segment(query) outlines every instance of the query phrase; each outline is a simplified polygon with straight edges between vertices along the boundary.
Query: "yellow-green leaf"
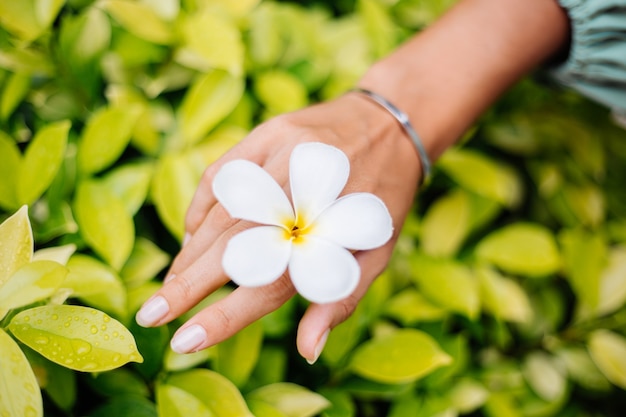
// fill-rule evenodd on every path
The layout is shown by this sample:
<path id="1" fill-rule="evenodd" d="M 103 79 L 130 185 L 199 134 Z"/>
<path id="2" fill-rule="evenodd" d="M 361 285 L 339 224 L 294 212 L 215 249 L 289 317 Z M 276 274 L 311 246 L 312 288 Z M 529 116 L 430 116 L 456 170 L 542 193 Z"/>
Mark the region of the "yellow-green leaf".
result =
<path id="1" fill-rule="evenodd" d="M 113 194 L 119 198 L 125 205 L 129 215 L 134 216 L 144 203 L 147 196 L 154 168 L 152 163 L 134 163 L 119 166 L 107 174 L 103 179 L 103 185 L 109 188 Z"/>
<path id="2" fill-rule="evenodd" d="M 190 15 L 182 21 L 181 28 L 183 43 L 176 55 L 176 61 L 184 65 L 204 72 L 215 68 L 227 71 L 236 76 L 241 76 L 243 71 L 244 55 L 244 47 L 239 30 L 235 21 L 220 13 L 216 13 L 212 9 L 208 8 L 201 12 Z"/>
<path id="3" fill-rule="evenodd" d="M 177 387 L 189 393 L 198 399 L 214 414 L 221 417 L 253 417 L 248 408 L 241 394 L 231 381 L 223 376 L 213 371 L 206 369 L 196 369 L 175 374 L 166 380 L 168 385 Z"/>
<path id="4" fill-rule="evenodd" d="M 577 296 L 580 303 L 585 307 L 594 311 L 598 305 L 600 290 L 600 281 L 603 270 L 606 267 L 608 259 L 608 250 L 607 245 L 602 236 L 596 233 L 592 233 L 579 229 L 565 230 L 558 236 L 562 247 L 563 261 L 568 280 Z"/>
<path id="5" fill-rule="evenodd" d="M 260 73 L 254 80 L 254 91 L 259 100 L 274 114 L 289 112 L 299 109 L 307 105 L 308 101 L 307 91 L 304 85 L 294 76 L 285 71 L 275 70 Z"/>
<path id="6" fill-rule="evenodd" d="M 53 261 L 58 263 L 62 265 L 66 265 L 69 259 L 74 253 L 76 250 L 76 245 L 72 244 L 65 245 L 40 249 L 35 252 L 32 259 L 34 261 L 44 260 Z"/>
<path id="7" fill-rule="evenodd" d="M 178 239 L 182 240 L 184 233 L 184 221 L 187 210 L 191 202 L 201 175 L 189 164 L 188 159 L 185 155 L 178 154 L 174 155 L 167 155 L 162 158 L 156 168 L 151 192 L 153 200 L 160 218 L 169 231 Z"/>
<path id="8" fill-rule="evenodd" d="M 523 190 L 521 181 L 516 172 L 510 168 L 494 161 L 486 156 L 475 151 L 464 149 L 451 149 L 444 153 L 438 162 L 438 167 L 444 171 L 456 182 L 461 186 L 480 195 L 490 198 L 509 207 L 517 205 L 521 199 Z"/>
<path id="9" fill-rule="evenodd" d="M 478 283 L 471 271 L 466 265 L 451 259 L 436 259 L 417 253 L 410 258 L 412 277 L 419 286 L 420 291 L 440 306 L 465 315 L 470 318 L 476 317 L 480 310 L 479 288 Z"/>
<path id="10" fill-rule="evenodd" d="M 130 287 L 135 287 L 155 278 L 160 271 L 167 266 L 170 260 L 170 256 L 151 241 L 140 236 L 136 238 L 134 247 L 129 258 L 120 272 L 120 275 L 126 285 Z"/>
<path id="11" fill-rule="evenodd" d="M 205 406 L 203 402 L 191 394 L 184 390 L 175 386 L 164 384 L 159 384 L 156 390 L 156 399 L 159 416 L 176 417 L 214 417 L 215 415 Z"/>
<path id="12" fill-rule="evenodd" d="M 388 300 L 384 310 L 386 315 L 397 320 L 405 326 L 409 326 L 420 322 L 440 320 L 446 317 L 447 313 L 444 309 L 432 303 L 418 291 L 412 288 L 408 288 L 398 293 Z"/>
<path id="13" fill-rule="evenodd" d="M 134 244 L 135 232 L 133 220 L 121 200 L 112 194 L 109 189 L 94 181 L 84 181 L 78 185 L 74 205 L 76 219 L 80 227 L 80 231 L 86 242 L 116 270 L 120 270 L 130 255 Z"/>
<path id="14" fill-rule="evenodd" d="M 561 262 L 560 255 L 553 234 L 547 229 L 541 225 L 529 223 L 515 223 L 494 231 L 479 242 L 476 249 L 476 254 L 479 259 L 492 264 L 510 273 L 531 276 L 544 276 L 554 273 L 559 269 Z"/>
<path id="15" fill-rule="evenodd" d="M 16 196 L 15 187 L 17 183 L 18 173 L 22 156 L 14 140 L 0 130 L 0 176 L 3 180 L 0 183 L 0 207 L 12 210 L 19 207 Z"/>
<path id="16" fill-rule="evenodd" d="M 253 10 L 260 2 L 260 0 L 241 0 L 234 2 L 230 0 L 202 0 L 205 4 L 210 5 L 218 5 L 226 10 L 233 16 L 237 17 L 241 17 L 245 16 Z"/>
<path id="17" fill-rule="evenodd" d="M 567 372 L 571 379 L 586 389 L 605 391 L 609 390 L 611 386 L 607 379 L 600 371 L 591 358 L 588 350 L 581 347 L 573 347 L 569 345 L 556 351 L 556 355 L 564 365 Z"/>
<path id="18" fill-rule="evenodd" d="M 236 106 L 243 94 L 245 85 L 243 77 L 233 75 L 225 71 L 216 69 L 205 74 L 195 81 L 185 95 L 178 117 L 182 132 L 183 145 L 189 146 L 201 140 L 206 134 L 229 114 Z"/>
<path id="19" fill-rule="evenodd" d="M 215 348 L 210 348 L 197 351 L 192 353 L 182 354 L 177 353 L 170 349 L 166 350 L 163 361 L 164 369 L 168 371 L 181 371 L 190 369 L 202 364 L 206 364 L 212 356 L 215 351 Z"/>
<path id="20" fill-rule="evenodd" d="M 453 388 L 450 390 L 449 395 L 453 408 L 462 414 L 468 414 L 483 406 L 489 396 L 489 392 L 486 387 L 479 382 L 475 380 L 465 377 L 456 382 Z"/>
<path id="21" fill-rule="evenodd" d="M 608 264 L 601 274 L 600 283 L 600 289 L 598 307 L 598 314 L 608 314 L 622 307 L 626 301 L 626 273 L 626 247 L 622 246 L 618 246 L 610 250 L 608 257 Z"/>
<path id="22" fill-rule="evenodd" d="M 469 230 L 469 222 L 471 211 L 470 202 L 467 193 L 459 189 L 456 189 L 435 201 L 428 209 L 423 219 L 422 226 L 420 230 L 420 242 L 424 252 L 432 256 L 452 256 L 457 252 L 466 237 Z"/>
<path id="23" fill-rule="evenodd" d="M 566 203 L 579 221 L 584 225 L 595 228 L 603 222 L 605 217 L 606 205 L 605 197 L 602 189 L 594 185 L 579 186 L 575 187 L 567 184 L 561 189 Z"/>
<path id="24" fill-rule="evenodd" d="M 9 325 L 10 330 L 20 341 L 50 360 L 71 369 L 88 372 L 99 372 L 117 368 L 130 361 L 141 362 L 144 360 L 138 351 L 132 334 L 120 323 L 100 311 L 87 307 L 64 305 L 48 305 L 25 310 L 14 316 Z"/>
<path id="25" fill-rule="evenodd" d="M 37 381 L 29 363 L 24 354 L 16 342 L 1 328 L 0 329 L 0 370 L 0 416 L 15 417 L 27 416 L 28 417 L 39 417 L 43 416 L 43 407 L 41 394 Z"/>
<path id="26" fill-rule="evenodd" d="M 588 342 L 588 349 L 593 360 L 600 370 L 610 382 L 626 390 L 626 337 L 611 331 L 602 329 L 597 329 L 590 334 Z"/>
<path id="27" fill-rule="evenodd" d="M 162 44 L 170 44 L 174 39 L 173 27 L 159 17 L 157 13 L 146 3 L 124 0 L 106 0 L 103 4 L 107 11 L 129 32 L 138 37 L 153 43 Z"/>
<path id="28" fill-rule="evenodd" d="M 216 354 L 213 362 L 215 371 L 225 376 L 237 386 L 242 387 L 247 383 L 251 372 L 258 361 L 263 339 L 263 327 L 261 323 L 257 321 L 237 333 L 233 336 L 217 345 Z"/>
<path id="29" fill-rule="evenodd" d="M 104 310 L 118 317 L 125 318 L 127 313 L 127 297 L 126 290 L 121 280 L 115 272 L 108 266 L 89 256 L 81 254 L 76 254 L 71 258 L 67 264 L 69 272 L 65 281 L 62 287 L 71 289 L 71 296 L 78 297 L 87 304 L 93 307 Z"/>
<path id="30" fill-rule="evenodd" d="M 350 364 L 350 369 L 357 374 L 365 378 L 382 383 L 391 384 L 408 383 L 419 379 L 435 370 L 452 362 L 452 358 L 442 350 L 435 340 L 430 335 L 415 329 L 400 329 L 390 335 L 370 340 L 360 345 L 355 351 Z"/>
<path id="31" fill-rule="evenodd" d="M 130 139 L 133 128 L 142 110 L 140 106 L 129 104 L 101 108 L 89 119 L 78 144 L 77 160 L 79 169 L 86 174 L 98 172 L 113 163 L 122 154 Z"/>
<path id="32" fill-rule="evenodd" d="M 25 205 L 0 225 L 0 287 L 20 268 L 32 260 L 34 244 L 31 226 L 28 216 L 28 208 Z"/>
<path id="33" fill-rule="evenodd" d="M 252 401 L 264 402 L 281 412 L 287 417 L 312 417 L 317 415 L 322 411 L 331 405 L 329 401 L 319 394 L 313 392 L 306 388 L 296 384 L 284 382 L 267 385 L 259 388 L 251 392 L 247 397 Z"/>
<path id="34" fill-rule="evenodd" d="M 24 0 L 18 1 L 4 0 L 0 2 L 0 24 L 6 29 L 14 35 L 19 37 L 23 40 L 29 42 L 34 40 L 40 36 L 53 22 L 61 8 L 64 4 L 66 0 Z"/>
<path id="35" fill-rule="evenodd" d="M 0 100 L 0 119 L 5 120 L 12 114 L 15 109 L 24 98 L 28 92 L 31 84 L 31 75 L 27 73 L 19 72 L 11 75 L 5 83 Z"/>
<path id="36" fill-rule="evenodd" d="M 535 393 L 545 401 L 552 402 L 559 400 L 566 394 L 566 388 L 567 380 L 557 365 L 554 358 L 543 352 L 533 352 L 526 357 L 523 364 L 522 370 L 526 380 Z"/>
<path id="37" fill-rule="evenodd" d="M 68 271 L 63 265 L 53 261 L 42 260 L 31 262 L 18 269 L 0 289 L 0 309 L 11 309 L 25 306 L 34 302 L 42 300 L 50 296 L 54 293 L 64 280 Z"/>
<path id="38" fill-rule="evenodd" d="M 71 123 L 66 120 L 49 125 L 38 131 L 25 153 L 20 167 L 16 192 L 17 201 L 21 204 L 31 204 L 40 197 L 52 182 L 63 161 Z"/>
<path id="39" fill-rule="evenodd" d="M 485 309 L 499 319 L 517 322 L 528 322 L 531 318 L 533 313 L 528 296 L 521 286 L 513 280 L 500 275 L 496 270 L 488 267 L 480 267 L 476 272 L 480 285 L 481 300 Z"/>

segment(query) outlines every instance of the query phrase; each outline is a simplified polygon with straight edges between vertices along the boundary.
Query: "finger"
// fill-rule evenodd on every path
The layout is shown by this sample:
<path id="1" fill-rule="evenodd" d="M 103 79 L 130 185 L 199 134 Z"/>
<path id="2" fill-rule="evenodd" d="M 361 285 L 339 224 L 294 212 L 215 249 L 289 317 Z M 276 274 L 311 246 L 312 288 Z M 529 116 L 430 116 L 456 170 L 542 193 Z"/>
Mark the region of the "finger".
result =
<path id="1" fill-rule="evenodd" d="M 217 203 L 211 208 L 201 225 L 189 239 L 187 243 L 175 257 L 169 269 L 164 282 L 166 283 L 175 278 L 183 271 L 188 268 L 201 257 L 212 244 L 216 240 L 229 228 L 234 226 L 239 220 L 232 218 L 226 211 L 221 204 Z"/>
<path id="2" fill-rule="evenodd" d="M 185 353 L 194 352 L 209 347 L 227 339 L 250 324 L 276 309 L 282 305 L 295 294 L 295 290 L 288 276 L 285 274 L 269 285 L 255 288 L 240 287 L 224 298 L 199 312 L 176 332 L 171 342 L 172 349 L 179 353 Z"/>
<path id="3" fill-rule="evenodd" d="M 359 252 L 355 255 L 361 267 L 362 275 L 359 285 L 349 297 L 334 303 L 324 304 L 311 304 L 302 318 L 298 327 L 296 344 L 300 355 L 312 364 L 319 358 L 331 330 L 344 321 L 351 315 L 373 281 L 383 270 L 390 256 L 392 245 L 388 244 L 383 247 L 372 251 Z"/>
<path id="4" fill-rule="evenodd" d="M 136 315 L 136 319 L 139 324 L 145 327 L 157 326 L 168 322 L 187 311 L 205 297 L 229 281 L 223 270 L 221 261 L 227 242 L 232 236 L 249 227 L 249 223 L 243 222 L 238 222 L 220 235 L 198 259 L 176 275 L 175 279 L 170 280 L 145 303 Z"/>

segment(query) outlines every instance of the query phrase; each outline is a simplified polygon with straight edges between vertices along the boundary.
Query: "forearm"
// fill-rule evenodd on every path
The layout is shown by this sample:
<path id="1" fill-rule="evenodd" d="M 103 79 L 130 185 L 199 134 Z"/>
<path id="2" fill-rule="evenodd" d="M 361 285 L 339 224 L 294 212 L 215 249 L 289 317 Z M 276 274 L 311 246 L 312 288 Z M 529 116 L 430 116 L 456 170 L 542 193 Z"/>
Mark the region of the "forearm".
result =
<path id="1" fill-rule="evenodd" d="M 360 81 L 359 86 L 379 93 L 408 114 L 412 123 L 420 135 L 431 158 L 435 159 L 458 138 L 497 97 L 525 74 L 566 46 L 569 33 L 568 17 L 555 0 L 463 0 L 438 21 L 372 67 Z"/>

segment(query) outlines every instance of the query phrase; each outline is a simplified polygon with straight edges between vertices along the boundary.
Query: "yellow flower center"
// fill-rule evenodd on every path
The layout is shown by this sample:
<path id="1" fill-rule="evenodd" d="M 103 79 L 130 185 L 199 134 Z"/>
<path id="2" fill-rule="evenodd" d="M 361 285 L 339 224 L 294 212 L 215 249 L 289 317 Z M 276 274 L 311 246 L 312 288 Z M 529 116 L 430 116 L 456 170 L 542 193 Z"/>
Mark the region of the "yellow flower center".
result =
<path id="1" fill-rule="evenodd" d="M 293 243 L 299 243 L 303 242 L 303 238 L 311 229 L 311 225 L 307 226 L 301 216 L 297 216 L 295 222 L 291 219 L 284 223 L 285 229 L 285 238 Z"/>

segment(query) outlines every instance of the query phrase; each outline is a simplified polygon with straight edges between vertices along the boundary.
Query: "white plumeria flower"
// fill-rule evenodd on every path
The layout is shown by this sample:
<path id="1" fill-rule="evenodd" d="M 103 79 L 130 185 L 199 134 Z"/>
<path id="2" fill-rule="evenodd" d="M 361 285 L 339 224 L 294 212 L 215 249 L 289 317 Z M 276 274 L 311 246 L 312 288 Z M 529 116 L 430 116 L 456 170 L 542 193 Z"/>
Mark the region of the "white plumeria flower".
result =
<path id="1" fill-rule="evenodd" d="M 360 278 L 360 267 L 351 251 L 373 249 L 383 245 L 391 238 L 393 229 L 391 216 L 381 199 L 370 193 L 354 193 L 337 198 L 347 182 L 349 174 L 349 161 L 345 154 L 335 147 L 319 143 L 304 143 L 296 146 L 291 154 L 289 168 L 292 205 L 280 185 L 261 167 L 247 160 L 236 160 L 226 163 L 215 176 L 213 184 L 214 195 L 232 217 L 261 224 L 236 234 L 228 243 L 222 261 L 223 270 L 236 284 L 246 287 L 259 287 L 275 281 L 288 269 L 293 285 L 302 296 L 314 303 L 328 303 L 340 300 L 351 294 L 357 286 Z"/>

